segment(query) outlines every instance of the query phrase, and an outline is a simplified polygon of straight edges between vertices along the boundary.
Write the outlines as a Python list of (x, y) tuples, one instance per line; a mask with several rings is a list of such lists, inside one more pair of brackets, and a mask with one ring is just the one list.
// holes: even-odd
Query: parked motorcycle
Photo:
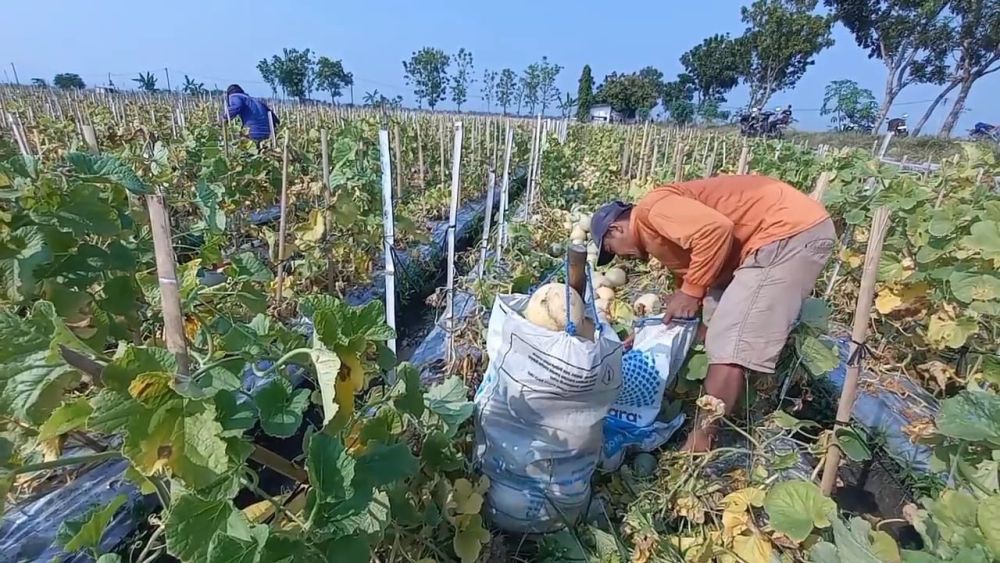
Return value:
[(887, 130), (897, 137), (907, 137), (909, 133), (906, 121), (908, 114), (904, 114), (899, 118), (893, 118), (888, 121)]
[(775, 111), (762, 111), (761, 108), (756, 108), (739, 116), (740, 129), (742, 135), (751, 137), (782, 138), (784, 129), (792, 122), (790, 106), (783, 110), (779, 108)]

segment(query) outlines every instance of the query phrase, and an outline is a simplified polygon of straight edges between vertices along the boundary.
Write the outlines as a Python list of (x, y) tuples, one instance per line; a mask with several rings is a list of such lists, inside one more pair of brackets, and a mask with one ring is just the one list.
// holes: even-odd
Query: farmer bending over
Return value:
[[(653, 256), (674, 273), (680, 289), (666, 298), (664, 324), (674, 319), (695, 318), (701, 308), (703, 322), (707, 327), (705, 349), (710, 361), (703, 392), (722, 401), (728, 416), (742, 395), (747, 370), (774, 374), (776, 361), (797, 318), (804, 299), (809, 296), (833, 248), (835, 235), (833, 223), (823, 206), (786, 183), (764, 176), (722, 176), (658, 187), (633, 205), (616, 201), (601, 207), (592, 218), (592, 237), (600, 249), (598, 264), (603, 266), (616, 256), (646, 260)], [(713, 424), (704, 428), (696, 421), (695, 428), (688, 436), (684, 451), (701, 452), (712, 450), (716, 428)]]
[(228, 108), (223, 117), (227, 119), (232, 119), (239, 116), (244, 127), (248, 128), (248, 137), (259, 145), (260, 141), (267, 139), (271, 136), (271, 126), (277, 127), (279, 123), (277, 115), (263, 102), (246, 94), (238, 84), (231, 84), (226, 91)]

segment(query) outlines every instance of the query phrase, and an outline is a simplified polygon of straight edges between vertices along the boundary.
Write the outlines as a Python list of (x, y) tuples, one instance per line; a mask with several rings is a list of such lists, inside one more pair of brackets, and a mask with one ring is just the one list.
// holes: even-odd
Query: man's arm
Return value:
[(245, 104), (243, 97), (238, 95), (232, 95), (228, 97), (228, 105), (225, 117), (227, 119), (232, 119), (241, 113)]
[(680, 291), (692, 297), (699, 299), (703, 298), (707, 290), (716, 280), (728, 257), (733, 243), (733, 222), (715, 210), (695, 200), (676, 195), (663, 198), (650, 211), (646, 219), (653, 230), (682, 247), (689, 250), (691, 254), (690, 264), (680, 287)]

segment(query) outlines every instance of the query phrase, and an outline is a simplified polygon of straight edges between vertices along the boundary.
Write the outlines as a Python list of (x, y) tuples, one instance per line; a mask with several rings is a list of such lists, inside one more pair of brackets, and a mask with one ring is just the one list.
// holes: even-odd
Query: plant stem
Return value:
[(73, 465), (97, 462), (121, 457), (121, 452), (113, 450), (86, 455), (62, 458), (46, 462), (24, 465), (13, 469), (13, 475), (34, 472), (61, 467)]
[[(147, 554), (152, 550), (154, 544), (165, 531), (165, 525), (162, 524), (155, 530), (153, 532), (137, 559), (137, 563), (145, 563)], [(154, 559), (156, 555), (155, 554), (150, 560)]]

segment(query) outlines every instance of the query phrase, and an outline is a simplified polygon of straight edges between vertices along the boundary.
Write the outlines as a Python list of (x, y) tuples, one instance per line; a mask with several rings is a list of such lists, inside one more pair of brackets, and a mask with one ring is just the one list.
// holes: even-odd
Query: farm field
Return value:
[[(556, 120), (298, 105), (276, 106), (283, 120), (274, 137), (258, 146), (219, 118), (221, 100), (204, 97), (78, 93), (5, 88), (0, 156), (0, 397), (0, 560), (156, 561), (529, 561), (657, 562), (662, 561), (990, 561), (1000, 559), (1000, 276), (1000, 199), (988, 180), (1000, 175), (995, 153), (970, 143), (932, 172), (909, 172), (873, 159), (870, 148), (821, 148), (796, 141), (747, 141), (732, 134), (649, 124), (595, 125)], [(524, 537), (495, 530), (483, 508), (489, 481), (476, 469), (473, 396), (486, 368), (485, 339), (495, 296), (527, 292), (551, 277), (561, 279), (572, 224), (610, 199), (634, 200), (661, 183), (738, 172), (780, 177), (821, 200), (834, 217), (840, 242), (784, 351), (777, 378), (750, 378), (748, 401), (725, 420), (724, 445), (709, 454), (681, 455), (676, 438), (654, 452), (629, 455), (618, 470), (594, 474), (591, 509), (583, 520), (554, 533)], [(662, 268), (624, 264), (626, 278), (601, 315), (623, 337), (636, 319), (635, 298), (671, 288), (672, 277)], [(663, 415), (694, 412), (708, 361), (696, 346), (664, 402)], [(878, 271), (866, 339), (852, 343), (852, 326), (865, 268)], [(464, 303), (433, 363), (410, 349), (459, 302)], [(861, 372), (852, 422), (836, 424), (838, 401), (852, 366)], [(831, 448), (843, 453), (832, 497), (820, 489)], [(880, 251), (868, 246), (888, 218)]]

